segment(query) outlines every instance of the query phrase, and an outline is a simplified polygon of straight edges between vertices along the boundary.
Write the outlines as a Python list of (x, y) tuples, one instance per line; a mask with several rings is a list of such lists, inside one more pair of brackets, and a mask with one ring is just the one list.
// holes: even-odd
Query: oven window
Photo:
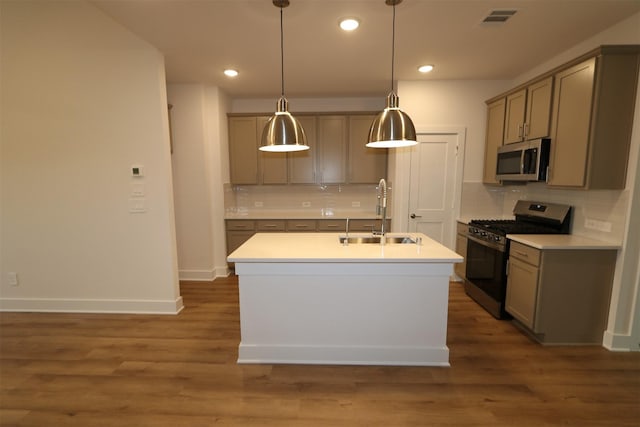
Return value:
[(467, 252), (466, 279), (472, 283), (483, 291), (497, 301), (503, 301), (505, 297), (506, 287), (506, 253), (483, 245), (468, 239)]
[(521, 170), (521, 159), (522, 151), (518, 150), (519, 151), (512, 151), (498, 154), (497, 170), (497, 174), (520, 174)]

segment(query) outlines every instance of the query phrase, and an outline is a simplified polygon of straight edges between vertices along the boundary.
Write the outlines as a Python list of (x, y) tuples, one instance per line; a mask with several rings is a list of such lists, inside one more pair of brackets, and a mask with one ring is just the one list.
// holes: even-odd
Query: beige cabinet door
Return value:
[(504, 143), (506, 144), (518, 142), (522, 141), (524, 137), (524, 127), (526, 104), (526, 89), (523, 89), (515, 93), (508, 95), (506, 99), (505, 127), (504, 136)]
[(318, 136), (320, 177), (319, 178), (320, 182), (328, 184), (335, 183), (342, 183), (346, 182), (347, 132), (347, 118), (344, 116), (320, 116), (318, 119)]
[(561, 72), (556, 75), (553, 109), (554, 113), (551, 148), (549, 185), (581, 187), (585, 185), (589, 147), (589, 141), (595, 69), (595, 57)]
[(553, 91), (553, 76), (536, 83), (527, 88), (527, 97), (526, 118), (524, 126), (524, 139), (528, 140), (546, 137), (550, 136), (550, 128), (551, 110)]
[(258, 184), (258, 158), (259, 152), (258, 148), (259, 140), (257, 136), (257, 121), (256, 117), (230, 117), (228, 122), (229, 126), (229, 149), (230, 171), (230, 181), (234, 184)]
[(468, 240), (466, 236), (462, 234), (456, 234), (456, 253), (463, 257), (463, 262), (454, 264), (454, 271), (457, 276), (464, 280), (466, 276), (466, 266), (467, 250), (467, 246)]
[[(258, 181), (263, 184), (286, 184), (288, 180), (288, 160), (286, 152), (273, 152), (259, 151), (260, 171), (261, 180)], [(256, 119), (257, 143), (259, 147), (262, 137), (262, 133), (269, 118), (267, 117), (257, 117)]]
[(503, 138), (505, 122), (505, 97), (493, 102), (487, 106), (487, 127), (486, 131), (484, 168), (483, 179), (483, 183), (488, 184), (498, 184), (501, 182), (496, 179), (497, 151), (499, 147), (503, 145)]
[(350, 183), (377, 183), (382, 178), (386, 178), (388, 151), (387, 149), (373, 148), (366, 147), (370, 128), (372, 123), (376, 115), (355, 115), (349, 117), (349, 135), (348, 178)]
[(316, 182), (316, 160), (317, 152), (316, 135), (317, 129), (315, 116), (297, 116), (304, 130), (310, 150), (289, 153), (288, 157), (289, 173), (289, 182), (293, 184), (312, 184)]
[(538, 284), (538, 268), (513, 257), (509, 257), (509, 268), (507, 285), (506, 306), (506, 311), (532, 330), (534, 326)]

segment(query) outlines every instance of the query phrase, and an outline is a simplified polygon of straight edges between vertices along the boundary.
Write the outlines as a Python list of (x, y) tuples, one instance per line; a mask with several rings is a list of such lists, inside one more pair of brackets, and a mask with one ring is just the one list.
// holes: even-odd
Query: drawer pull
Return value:
[(295, 228), (309, 228), (309, 226), (307, 225), (301, 224), (297, 224), (296, 223)]
[(274, 224), (267, 224), (263, 226), (266, 228), (275, 228), (278, 226)]
[(523, 257), (528, 258), (528, 254), (524, 252), (515, 250), (514, 249), (514, 253)]
[(337, 228), (338, 226), (334, 224), (330, 224), (325, 227), (329, 228)]

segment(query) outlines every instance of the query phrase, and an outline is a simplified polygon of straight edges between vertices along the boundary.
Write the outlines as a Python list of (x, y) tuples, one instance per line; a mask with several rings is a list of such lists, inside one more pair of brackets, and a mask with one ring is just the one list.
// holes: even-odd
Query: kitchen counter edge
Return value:
[(578, 249), (585, 250), (619, 250), (622, 246), (616, 243), (608, 242), (576, 235), (564, 234), (507, 234), (507, 238), (513, 241), (542, 250), (574, 250)]

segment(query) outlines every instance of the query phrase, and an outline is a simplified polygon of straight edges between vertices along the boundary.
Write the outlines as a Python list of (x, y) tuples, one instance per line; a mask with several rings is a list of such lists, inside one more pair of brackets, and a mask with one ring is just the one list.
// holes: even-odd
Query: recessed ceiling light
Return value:
[(226, 69), (225, 71), (224, 69), (224, 74), (229, 77), (235, 77), (239, 74), (237, 70), (233, 69)]
[(353, 18), (347, 18), (340, 21), (340, 27), (345, 31), (352, 31), (358, 28), (359, 26), (359, 22), (357, 19)]
[(419, 67), (418, 66), (418, 71), (422, 73), (427, 73), (431, 72), (434, 68), (434, 66), (432, 65), (423, 65)]

